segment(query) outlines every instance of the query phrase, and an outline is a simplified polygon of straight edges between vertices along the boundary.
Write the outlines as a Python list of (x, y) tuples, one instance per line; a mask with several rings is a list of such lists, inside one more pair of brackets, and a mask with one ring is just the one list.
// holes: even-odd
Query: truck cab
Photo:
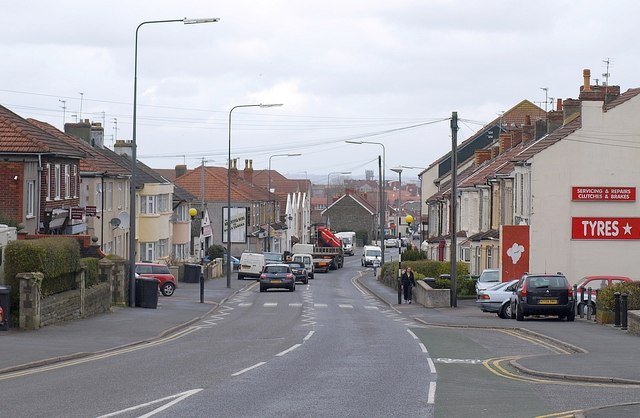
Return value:
[(344, 254), (354, 256), (354, 251), (356, 244), (356, 233), (350, 231), (348, 232), (339, 232), (335, 234), (342, 242), (343, 250)]

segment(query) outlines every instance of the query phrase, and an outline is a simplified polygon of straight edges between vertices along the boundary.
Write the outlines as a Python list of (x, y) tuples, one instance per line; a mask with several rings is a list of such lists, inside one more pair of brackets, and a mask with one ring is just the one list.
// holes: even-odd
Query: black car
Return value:
[(295, 261), (287, 262), (291, 268), (292, 272), (294, 275), (297, 282), (301, 282), (304, 284), (308, 284), (309, 277), (304, 263)]
[(526, 273), (519, 281), (516, 289), (511, 297), (511, 316), (519, 321), (523, 321), (525, 316), (536, 315), (557, 315), (559, 319), (565, 318), (569, 321), (575, 321), (575, 301), (572, 288), (565, 276), (561, 273), (553, 274), (536, 274)]
[(260, 292), (264, 292), (270, 288), (285, 288), (292, 292), (295, 291), (295, 277), (290, 266), (287, 264), (277, 263), (279, 264), (269, 264), (265, 265), (259, 278), (260, 286)]

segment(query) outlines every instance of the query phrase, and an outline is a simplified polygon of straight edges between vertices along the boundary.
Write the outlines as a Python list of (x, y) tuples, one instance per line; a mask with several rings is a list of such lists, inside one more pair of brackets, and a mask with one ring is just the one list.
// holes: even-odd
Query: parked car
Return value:
[(239, 259), (233, 256), (231, 256), (231, 259), (233, 270), (237, 270), (239, 269), (239, 265), (240, 263)]
[[(574, 296), (578, 304), (578, 312), (582, 312), (587, 316), (589, 308), (591, 310), (591, 314), (595, 314), (596, 308), (596, 296), (598, 291), (610, 285), (626, 282), (632, 282), (631, 278), (623, 276), (603, 276), (587, 276), (582, 278), (577, 284), (577, 294)], [(589, 304), (589, 295), (588, 288), (591, 288), (591, 304)], [(584, 293), (580, 290), (583, 286), (585, 288)]]
[(482, 291), (500, 282), (499, 269), (486, 269), (482, 271), (475, 284), (476, 294), (478, 294)]
[(309, 277), (304, 263), (297, 261), (291, 261), (286, 264), (289, 264), (297, 282), (301, 282), (305, 284), (308, 284)]
[(511, 317), (521, 321), (527, 316), (532, 315), (557, 315), (559, 319), (565, 318), (569, 321), (575, 321), (575, 301), (572, 287), (566, 278), (562, 273), (552, 274), (534, 274), (526, 273), (519, 281), (515, 290), (510, 299), (511, 307)]
[(260, 292), (265, 292), (270, 288), (285, 288), (292, 292), (295, 291), (295, 277), (290, 266), (287, 264), (279, 263), (277, 264), (269, 264), (265, 265), (262, 273), (259, 278), (260, 286)]
[(144, 277), (155, 278), (159, 280), (159, 290), (163, 296), (172, 296), (176, 287), (176, 280), (175, 278), (167, 266), (163, 264), (150, 263), (144, 262), (139, 262), (135, 264), (135, 271), (136, 277)]
[(292, 257), (292, 261), (302, 262), (304, 265), (308, 275), (309, 279), (314, 279), (314, 267), (313, 258), (310, 254), (300, 253), (298, 254), (294, 254)]
[(496, 313), (501, 318), (511, 318), (511, 307), (510, 298), (514, 291), (519, 280), (515, 279), (510, 281), (496, 284), (483, 290), (478, 293), (476, 303), (480, 309), (484, 312)]

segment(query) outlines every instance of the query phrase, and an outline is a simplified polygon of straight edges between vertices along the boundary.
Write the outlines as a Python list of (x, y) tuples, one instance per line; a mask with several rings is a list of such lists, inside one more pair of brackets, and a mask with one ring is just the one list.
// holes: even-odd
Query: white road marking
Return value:
[(315, 302), (314, 307), (320, 307), (325, 308), (329, 305), (326, 304), (316, 303)]
[(283, 351), (275, 355), (276, 356), (283, 356), (288, 353), (294, 350), (300, 346), (302, 345), (300, 344), (296, 344), (286, 350)]
[(292, 307), (301, 307), (302, 305), (302, 303), (289, 303), (289, 306)]
[(432, 374), (436, 374), (435, 364), (434, 364), (433, 360), (429, 357), (427, 359), (429, 366), (430, 371)]
[(428, 353), (428, 352), (424, 344), (423, 343), (419, 343), (419, 345), (423, 353)]
[(241, 307), (245, 307), (252, 306), (253, 303), (247, 302), (243, 303), (239, 303), (238, 306)]
[(347, 304), (339, 304), (338, 306), (341, 308), (353, 309), (353, 305)]
[(438, 358), (437, 357), (436, 362), (448, 364), (482, 364), (484, 360), (474, 359), (460, 359), (442, 358)]
[(374, 310), (378, 310), (380, 309), (376, 306), (365, 306), (365, 309)]
[(100, 418), (105, 418), (112, 417), (143, 408), (159, 403), (169, 400), (173, 399), (172, 401), (146, 414), (141, 416), (145, 418), (149, 417), (168, 408), (192, 395), (198, 393), (204, 389), (194, 389), (166, 397), (146, 403), (135, 406), (128, 408), (115, 412), (97, 417)]
[(262, 306), (267, 307), (275, 307), (279, 304), (277, 303), (267, 302)]
[(231, 375), (232, 376), (237, 376), (254, 369), (263, 365), (267, 363), (265, 362), (261, 362), (254, 365), (239, 371)]
[(310, 339), (311, 337), (315, 332), (316, 331), (310, 331), (303, 339), (303, 341), (306, 341)]
[(418, 338), (411, 330), (407, 329), (407, 331), (412, 337), (412, 338), (417, 340)]
[(436, 386), (436, 382), (430, 382), (429, 386), (427, 403), (430, 404), (434, 404), (435, 402), (435, 396)]

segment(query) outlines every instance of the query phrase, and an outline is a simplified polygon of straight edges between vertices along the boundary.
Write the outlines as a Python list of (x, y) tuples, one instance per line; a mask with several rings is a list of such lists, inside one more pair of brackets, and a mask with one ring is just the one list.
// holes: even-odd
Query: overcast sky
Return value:
[[(388, 180), (398, 175), (387, 170), (398, 165), (425, 167), (451, 149), (449, 120), (453, 110), (460, 117), (460, 143), (504, 111), (526, 98), (544, 108), (545, 90), (548, 98), (577, 97), (584, 67), (602, 84), (609, 59), (610, 84), (621, 86), (621, 91), (640, 86), (637, 1), (518, 1), (300, 0), (62, 1), (37, 0), (33, 1), (3, 1), (0, 16), (0, 104), (21, 115), (48, 122), (63, 130), (63, 119), (70, 123), (80, 118), (105, 123), (105, 145), (112, 146), (114, 138), (130, 140), (132, 133), (135, 27), (147, 20), (218, 17), (219, 23), (187, 25), (180, 23), (146, 24), (140, 29), (138, 44), (138, 88), (137, 139), (139, 159), (153, 168), (170, 168), (185, 162), (191, 169), (205, 158), (208, 165), (225, 166), (228, 155), (229, 109), (241, 104), (282, 103), (283, 107), (234, 109), (231, 124), (232, 158), (253, 160), (254, 169), (268, 169), (270, 155), (301, 153), (298, 157), (271, 157), (271, 168), (291, 177), (327, 176), (329, 172), (350, 171), (359, 178), (368, 169), (377, 173), (377, 158), (384, 148), (379, 145), (354, 145), (343, 142), (350, 139), (384, 143)], [(417, 176), (419, 170), (405, 170), (403, 179)]]

